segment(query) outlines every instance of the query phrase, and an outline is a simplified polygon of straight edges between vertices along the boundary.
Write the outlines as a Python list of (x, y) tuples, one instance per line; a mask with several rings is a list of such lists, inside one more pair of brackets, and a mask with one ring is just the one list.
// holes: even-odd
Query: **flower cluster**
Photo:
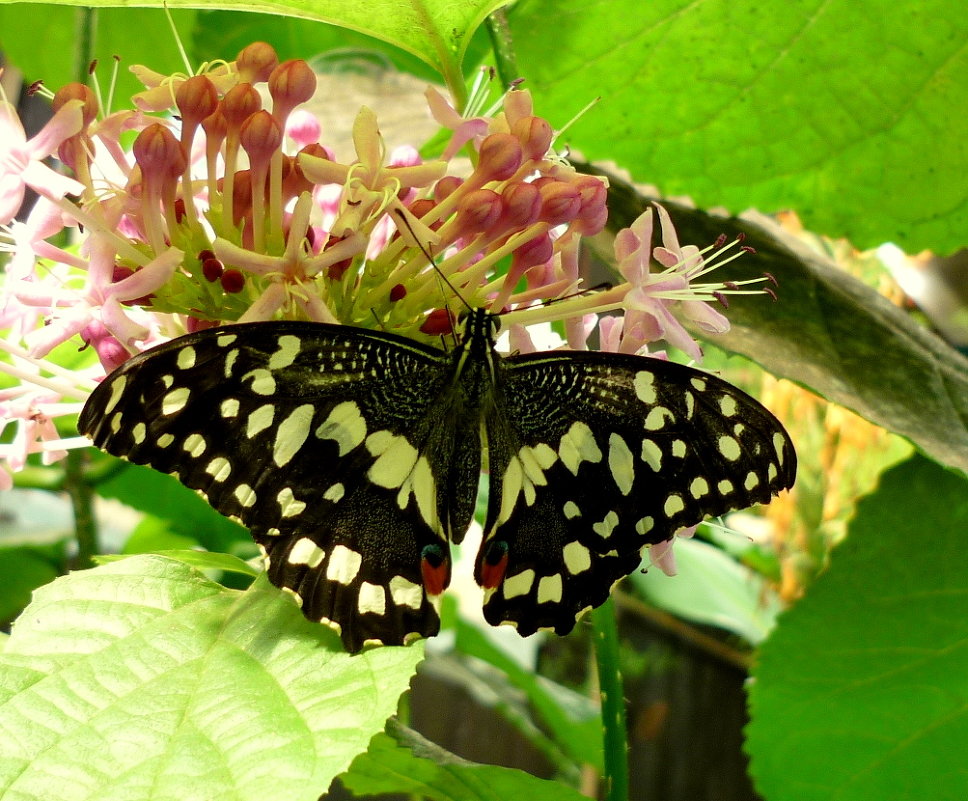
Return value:
[[(582, 293), (578, 249), (582, 236), (599, 233), (606, 223), (606, 180), (577, 173), (553, 148), (555, 134), (549, 122), (534, 114), (528, 91), (509, 91), (492, 114), (463, 119), (433, 88), (426, 92), (432, 115), (453, 134), (438, 160), (423, 161), (411, 147), (387, 155), (373, 111), (360, 108), (353, 127), (356, 161), (342, 165), (320, 141), (320, 123), (301, 106), (316, 90), (316, 77), (304, 61), (279, 62), (271, 46), (256, 42), (234, 60), (192, 76), (164, 76), (134, 67), (146, 88), (125, 111), (105, 113), (88, 87), (69, 85), (53, 95), (54, 118), (29, 142), (11, 105), (0, 102), (0, 135), (10, 144), (0, 156), (0, 219), (11, 255), (0, 294), (0, 370), (16, 380), (0, 384), (0, 426), (15, 424), (14, 439), (0, 446), (0, 489), (31, 453), (42, 452), (48, 462), (86, 441), (59, 435), (54, 418), (73, 414), (98, 380), (136, 353), (177, 335), (222, 323), (296, 319), (374, 327), (431, 342), (450, 332), (454, 316), (468, 305), (500, 311), (514, 350), (535, 350), (527, 325), (560, 319), (570, 348), (583, 348), (597, 324), (600, 348), (634, 354), (663, 339), (698, 360), (700, 351), (675, 314), (711, 332), (726, 331), (728, 322), (716, 308), (729, 286), (696, 282), (711, 269), (697, 248), (681, 247), (665, 210), (653, 206), (616, 238), (616, 257), (624, 283), (599, 293)], [(95, 354), (82, 369), (67, 369), (52, 351), (66, 342)], [(25, 222), (14, 222), (27, 186), (41, 195)], [(451, 173), (451, 161), (459, 152), (470, 153), (472, 168), (463, 178)], [(68, 178), (42, 163), (53, 153), (73, 172)], [(663, 244), (652, 246), (655, 224)]]

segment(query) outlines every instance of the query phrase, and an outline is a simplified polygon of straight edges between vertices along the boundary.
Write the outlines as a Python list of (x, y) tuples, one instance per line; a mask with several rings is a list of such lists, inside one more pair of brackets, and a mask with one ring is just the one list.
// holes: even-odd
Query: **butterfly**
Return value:
[(79, 419), (79, 430), (110, 453), (175, 476), (221, 513), (246, 525), (263, 551), (270, 581), (293, 596), (307, 618), (333, 627), (351, 652), (371, 643), (402, 644), (439, 632), (439, 598), (451, 579), (450, 543), (460, 543), (473, 519), (482, 467), (487, 469), (488, 492), (483, 541), (475, 562), (475, 579), (485, 589), (484, 616), (491, 625), (512, 624), (522, 636), (546, 629), (566, 635), (583, 613), (603, 603), (616, 583), (639, 566), (645, 549), (706, 518), (767, 501), (794, 483), (797, 459), (788, 433), (767, 409), (737, 388), (712, 375), (677, 363), (626, 354), (565, 350), (504, 356), (494, 349), (500, 318), (478, 308), (467, 314), (456, 346), (449, 352), (393, 334), (339, 325), (286, 321), (226, 325), (180, 337), (132, 358), (106, 378), (90, 396)]

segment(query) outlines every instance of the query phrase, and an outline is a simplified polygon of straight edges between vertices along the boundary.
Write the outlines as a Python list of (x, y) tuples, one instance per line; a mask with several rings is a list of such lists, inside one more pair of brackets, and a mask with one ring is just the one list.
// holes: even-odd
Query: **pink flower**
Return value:
[(62, 142), (80, 132), (83, 124), (82, 101), (73, 100), (65, 103), (35, 137), (28, 140), (15, 108), (5, 101), (0, 101), (0, 141), (4, 145), (0, 152), (0, 223), (7, 224), (13, 219), (22, 205), (26, 186), (46, 197), (58, 200), (69, 194), (80, 194), (84, 186), (73, 179), (60, 174), (44, 164), (43, 160), (55, 152)]

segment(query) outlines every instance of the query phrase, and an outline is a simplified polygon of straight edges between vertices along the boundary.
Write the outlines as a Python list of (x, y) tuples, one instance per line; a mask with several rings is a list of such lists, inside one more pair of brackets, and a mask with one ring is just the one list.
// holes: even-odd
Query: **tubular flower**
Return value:
[[(301, 105), (315, 88), (315, 77), (303, 61), (279, 62), (271, 46), (256, 42), (231, 62), (210, 65), (193, 76), (164, 76), (142, 67), (133, 70), (147, 86), (128, 109), (104, 115), (84, 86), (62, 88), (54, 120), (29, 142), (11, 106), (0, 104), (0, 133), (14, 145), (0, 157), (0, 222), (11, 222), (29, 185), (43, 196), (27, 219), (6, 229), (13, 255), (0, 294), (0, 370), (13, 379), (0, 384), (0, 426), (13, 425), (15, 437), (0, 447), (0, 487), (36, 452), (49, 461), (87, 440), (60, 437), (51, 421), (76, 412), (97, 381), (132, 355), (182, 333), (225, 323), (291, 319), (374, 327), (433, 343), (451, 331), (452, 321), (468, 306), (500, 311), (512, 347), (523, 352), (547, 346), (531, 325), (563, 321), (569, 347), (582, 349), (598, 324), (602, 348), (638, 353), (660, 338), (697, 359), (701, 353), (679, 319), (719, 332), (727, 325), (716, 305), (734, 285), (697, 282), (714, 267), (710, 252), (681, 245), (662, 207), (650, 208), (615, 240), (616, 258), (624, 282), (604, 292), (580, 294), (580, 239), (604, 228), (607, 181), (577, 173), (554, 149), (554, 129), (535, 113), (529, 92), (510, 91), (497, 112), (465, 118), (436, 90), (426, 94), (435, 118), (455, 133), (437, 160), (423, 161), (411, 147), (388, 156), (373, 110), (360, 108), (353, 129), (356, 160), (340, 164), (319, 138), (321, 126)], [(56, 363), (57, 346), (70, 342), (85, 352), (88, 366), (69, 370)], [(472, 151), (473, 170), (462, 178), (448, 173), (450, 159), (461, 147)], [(55, 152), (74, 173), (73, 179), (52, 171), (40, 161)], [(77, 229), (79, 244), (65, 248), (56, 239), (65, 228)], [(120, 136), (134, 131), (134, 146), (126, 150)], [(273, 101), (263, 110), (261, 83)], [(148, 117), (143, 111), (170, 111), (169, 117)]]

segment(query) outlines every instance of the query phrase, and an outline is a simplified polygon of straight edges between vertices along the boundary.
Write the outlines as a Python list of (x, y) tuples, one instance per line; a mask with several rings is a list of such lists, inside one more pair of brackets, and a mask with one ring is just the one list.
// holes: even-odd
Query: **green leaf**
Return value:
[(29, 801), (99, 799), (261, 801), (315, 801), (385, 725), (423, 654), (423, 647), (378, 648), (353, 657), (339, 651), (336, 633), (306, 621), (287, 597), (260, 580), (246, 593), (226, 590), (183, 563), (155, 556), (138, 556), (61, 578), (40, 590), (15, 627), (0, 660), (0, 797)]
[[(78, 39), (76, 27), (78, 10), (71, 5), (98, 5), (90, 2), (53, 5), (15, 2), (0, 0), (0, 28), (3, 48), (7, 62), (16, 65), (25, 75), (27, 82), (42, 79), (47, 87), (55, 91), (65, 84), (82, 78), (74, 64)], [(143, 85), (129, 72), (129, 67), (136, 64), (145, 64), (162, 73), (184, 72), (185, 68), (166, 17), (161, 9), (127, 7), (123, 8), (101, 8), (94, 17), (92, 55), (98, 62), (97, 74), (106, 95), (115, 57), (119, 60), (118, 82), (115, 91), (116, 103), (143, 89)], [(189, 38), (196, 14), (194, 10), (182, 7), (171, 14), (178, 32), (185, 40)], [(85, 352), (84, 357), (90, 361), (91, 353)], [(136, 29), (138, 36), (130, 35)]]
[(437, 801), (506, 801), (510, 799), (526, 798), (530, 801), (587, 801), (586, 797), (571, 788), (559, 783), (539, 779), (519, 770), (467, 762), (423, 739), (415, 732), (394, 727), (411, 747), (398, 744), (389, 736), (382, 734), (375, 736), (368, 752), (357, 757), (347, 774), (341, 777), (342, 783), (355, 794), (409, 793)]
[[(253, 578), (261, 573), (244, 561), (229, 554), (195, 550), (157, 550), (154, 555), (179, 561), (198, 570), (209, 570), (233, 573)], [(99, 564), (105, 564), (131, 558), (131, 555), (100, 555), (95, 557), (95, 561)]]
[(867, 801), (871, 799), (957, 801), (968, 797), (968, 775), (959, 756), (968, 750), (968, 716), (964, 713), (968, 687), (968, 563), (964, 537), (968, 530), (968, 480), (918, 456), (886, 472), (878, 489), (861, 501), (847, 539), (833, 554), (829, 571), (812, 586), (808, 595), (780, 619), (778, 627), (763, 647), (750, 694), (752, 721), (747, 730), (751, 769), (763, 795), (771, 801)]
[(656, 606), (688, 620), (712, 625), (740, 635), (752, 644), (759, 644), (770, 632), (780, 608), (779, 602), (761, 577), (735, 561), (719, 549), (698, 540), (680, 538), (675, 545), (675, 557), (678, 573), (671, 578), (655, 567), (644, 573), (637, 571), (630, 575), (632, 582), (645, 598)]
[[(730, 280), (740, 282), (771, 273), (777, 278), (779, 302), (773, 303), (762, 296), (730, 297), (730, 332), (712, 339), (718, 347), (746, 355), (776, 375), (788, 378), (854, 411), (869, 420), (907, 438), (937, 461), (968, 471), (968, 360), (879, 294), (816, 253), (786, 236), (767, 221), (717, 216), (662, 199), (677, 228), (680, 241), (704, 246), (724, 233), (729, 239), (741, 234), (757, 254), (735, 260), (723, 270)], [(628, 226), (650, 200), (619, 179), (610, 178), (610, 228)]]
[(964, 221), (968, 206), (968, 116), (953, 111), (968, 106), (968, 15), (955, 13), (949, 0), (833, 0), (822, 4), (808, 0), (656, 0), (647, 4), (632, 0), (590, 4), (582, 0), (522, 0), (510, 12), (519, 70), (537, 96), (537, 112), (562, 125), (594, 98), (602, 99), (567, 132), (567, 139), (590, 159), (610, 159), (629, 169), (636, 180), (658, 185), (664, 195), (689, 195), (704, 209), (721, 205), (738, 212), (752, 206), (771, 212), (794, 207), (811, 230), (849, 238), (861, 248), (892, 241), (911, 253), (927, 247), (946, 253), (966, 244)]
[[(221, 9), (251, 11), (297, 17), (337, 25), (366, 34), (394, 45), (424, 61), (447, 79), (449, 86), (463, 85), (460, 75), (460, 65), (473, 32), (493, 10), (506, 4), (509, 0), (465, 0), (459, 3), (448, 0), (382, 0), (380, 4), (361, 3), (356, 0), (331, 0), (323, 4), (312, 0), (255, 0), (251, 2), (238, 2), (186, 0), (141, 0), (140, 5), (152, 7)], [(98, 8), (127, 5), (123, 0), (83, 0), (83, 5)], [(57, 5), (80, 5), (76, 0), (64, 0)], [(132, 41), (145, 52), (138, 37), (131, 37)], [(1, 5), (13, 0), (0, 0)]]
[(168, 522), (172, 532), (199, 543), (210, 551), (232, 551), (238, 542), (251, 542), (245, 528), (219, 514), (195, 493), (172, 477), (145, 467), (118, 460), (111, 457), (103, 456), (99, 458), (115, 460), (119, 468), (108, 478), (95, 484), (95, 491), (103, 497), (116, 499), (134, 508)]
[(41, 549), (30, 547), (2, 547), (0, 551), (0, 622), (7, 622), (17, 615), (29, 603), (32, 591), (58, 577), (58, 571), (49, 556)]

